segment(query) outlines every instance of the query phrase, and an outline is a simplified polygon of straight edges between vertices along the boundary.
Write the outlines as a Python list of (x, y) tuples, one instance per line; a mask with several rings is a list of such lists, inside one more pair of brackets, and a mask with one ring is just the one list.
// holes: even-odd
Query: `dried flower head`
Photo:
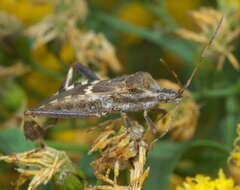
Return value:
[(100, 33), (98, 34), (92, 31), (84, 33), (78, 32), (80, 31), (73, 27), (69, 33), (69, 38), (72, 45), (78, 61), (85, 64), (94, 64), (98, 66), (102, 74), (106, 73), (107, 69), (107, 67), (110, 68), (115, 72), (119, 72), (121, 69), (121, 65), (119, 62), (115, 52), (115, 49), (110, 42), (106, 39), (104, 35)]
[(226, 177), (221, 169), (220, 169), (218, 173), (218, 178), (214, 179), (212, 179), (208, 176), (198, 175), (197, 176), (193, 178), (191, 177), (187, 177), (185, 182), (184, 182), (182, 186), (177, 187), (177, 190), (201, 190), (205, 189), (210, 190), (239, 190), (240, 188), (240, 186), (235, 186), (232, 178), (226, 178)]
[[(183, 95), (183, 96), (187, 98), (180, 102), (176, 108), (176, 104), (161, 104), (160, 106), (162, 109), (169, 110), (168, 114), (162, 119), (157, 121), (156, 122), (156, 126), (158, 130), (162, 133), (165, 133), (168, 129), (168, 127), (171, 131), (171, 135), (172, 139), (177, 140), (186, 140), (192, 137), (194, 134), (197, 124), (198, 117), (199, 113), (199, 109), (198, 106), (195, 101), (194, 101), (190, 92), (186, 90)], [(176, 84), (167, 80), (159, 80), (158, 83), (162, 88), (169, 88), (174, 90), (178, 90), (179, 86)]]
[[(225, 15), (221, 28), (218, 34), (211, 47), (212, 51), (218, 54), (218, 63), (217, 68), (222, 69), (226, 57), (235, 69), (239, 69), (239, 63), (233, 53), (235, 47), (234, 42), (239, 36), (240, 32), (240, 28), (238, 24), (239, 20), (239, 16), (238, 11), (234, 13)], [(217, 10), (210, 8), (202, 8), (198, 11), (192, 11), (191, 14), (196, 24), (200, 27), (201, 31), (199, 32), (194, 32), (190, 30), (186, 29), (178, 29), (177, 34), (183, 38), (194, 41), (198, 43), (206, 45), (209, 41), (209, 37), (215, 29), (217, 24), (221, 17), (222, 17), (223, 13)]]
[(116, 56), (115, 50), (111, 43), (107, 40), (103, 34), (97, 34), (93, 32), (84, 32), (80, 31), (77, 25), (79, 22), (77, 21), (84, 21), (86, 17), (87, 13), (87, 3), (83, 0), (65, 0), (57, 1), (51, 0), (52, 4), (54, 4), (55, 8), (55, 12), (36, 24), (27, 29), (26, 34), (27, 35), (36, 39), (34, 46), (36, 48), (43, 45), (56, 38), (61, 39), (62, 44), (64, 45), (69, 43), (73, 51), (73, 55), (83, 64), (96, 64), (101, 72), (100, 75), (105, 76), (108, 67), (115, 72), (119, 72), (121, 70), (121, 66)]
[(5, 37), (9, 35), (18, 33), (22, 28), (20, 21), (15, 17), (11, 15), (8, 14), (8, 13), (1, 11), (0, 12), (0, 39)]
[(0, 66), (0, 78), (16, 77), (26, 74), (29, 70), (30, 72), (30, 68), (25, 65), (24, 65), (20, 62), (17, 63), (11, 66), (7, 67)]
[(72, 25), (75, 26), (79, 20), (84, 21), (86, 17), (87, 13), (87, 5), (85, 1), (83, 0), (62, 0), (58, 1), (52, 1), (55, 7), (55, 10), (53, 14), (51, 14), (44, 19), (38, 23), (28, 28), (26, 32), (27, 35), (32, 37), (36, 39), (35, 43), (35, 47), (41, 46), (42, 45), (54, 39), (59, 38), (64, 38), (69, 29)]
[[(105, 129), (96, 140), (92, 148), (89, 153), (99, 150), (103, 151), (99, 155), (98, 159), (92, 162), (96, 177), (101, 180), (108, 184), (108, 185), (89, 187), (89, 189), (123, 189), (140, 190), (142, 187), (144, 181), (148, 175), (149, 171), (149, 168), (145, 169), (144, 167), (146, 160), (146, 156), (149, 146), (144, 140), (144, 128), (136, 122), (132, 122), (132, 128), (125, 128), (121, 122), (122, 121), (117, 120), (107, 124), (105, 127)], [(120, 173), (120, 170), (125, 168), (129, 169), (130, 175), (129, 185), (123, 186), (118, 185), (117, 179)], [(109, 176), (112, 169), (114, 176), (112, 180)]]
[(22, 153), (14, 154), (6, 156), (1, 156), (0, 159), (6, 162), (25, 166), (25, 168), (21, 167), (17, 168), (17, 171), (21, 174), (17, 182), (16, 186), (18, 187), (22, 185), (25, 181), (32, 177), (32, 179), (28, 186), (28, 190), (34, 190), (41, 184), (47, 184), (54, 176), (58, 180), (63, 178), (69, 174), (74, 172), (74, 169), (68, 157), (64, 151), (59, 151), (49, 147), (45, 147), (43, 148), (39, 148), (35, 149)]

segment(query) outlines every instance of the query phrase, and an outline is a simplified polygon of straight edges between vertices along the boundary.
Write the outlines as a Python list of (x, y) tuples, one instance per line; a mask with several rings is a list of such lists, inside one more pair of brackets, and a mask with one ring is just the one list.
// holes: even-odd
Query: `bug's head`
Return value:
[(166, 88), (162, 88), (158, 90), (158, 97), (157, 95), (159, 103), (168, 103), (173, 102), (177, 103), (181, 101), (182, 97), (183, 96), (176, 91), (171, 89)]

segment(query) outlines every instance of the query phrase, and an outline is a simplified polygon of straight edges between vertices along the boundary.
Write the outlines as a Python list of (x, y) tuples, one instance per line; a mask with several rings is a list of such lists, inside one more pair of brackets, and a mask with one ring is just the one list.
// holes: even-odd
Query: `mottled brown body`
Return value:
[(26, 115), (41, 115), (51, 117), (98, 117), (113, 113), (114, 112), (133, 112), (152, 109), (155, 106), (160, 103), (166, 103), (179, 100), (177, 99), (178, 93), (170, 89), (161, 89), (153, 79), (150, 74), (143, 72), (138, 72), (131, 75), (127, 75), (107, 80), (94, 80), (94, 81), (81, 84), (79, 83), (75, 83), (67, 88), (67, 90), (57, 94), (42, 103), (41, 105), (34, 109), (25, 112)]

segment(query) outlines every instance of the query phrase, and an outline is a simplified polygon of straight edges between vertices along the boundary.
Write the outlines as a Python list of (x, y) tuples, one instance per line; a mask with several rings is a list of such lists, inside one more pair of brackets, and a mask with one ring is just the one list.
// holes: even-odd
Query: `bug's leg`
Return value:
[(90, 81), (100, 80), (98, 76), (86, 66), (82, 65), (84, 64), (78, 63), (74, 63), (76, 64), (73, 64), (74, 71), (75, 69), (77, 72), (81, 73)]
[(158, 121), (164, 118), (168, 112), (165, 110), (160, 108), (156, 108), (150, 111), (161, 113), (159, 114), (162, 114), (158, 117), (157, 121), (158, 119)]
[(29, 110), (25, 112), (25, 115), (36, 116), (44, 116), (50, 118), (78, 118), (95, 117), (101, 117), (101, 115), (97, 113), (78, 112), (73, 112), (57, 111), (40, 110)]
[(52, 127), (57, 124), (57, 123), (59, 119), (60, 118), (53, 118), (51, 121), (47, 122), (47, 123), (44, 127), (45, 130)]
[[(159, 113), (161, 114), (159, 118), (158, 117), (158, 121), (164, 118), (168, 113), (166, 110), (159, 108), (157, 108), (150, 111), (160, 112)], [(171, 120), (169, 124), (168, 123), (165, 129), (163, 129), (165, 130), (161, 132), (159, 137), (157, 138), (159, 139), (166, 135), (168, 132), (171, 126), (171, 122), (172, 124)]]
[(121, 116), (123, 120), (124, 124), (127, 128), (130, 128), (132, 126), (131, 123), (131, 122), (128, 117), (126, 113), (125, 112), (121, 112)]
[(65, 80), (61, 86), (59, 90), (59, 92), (66, 91), (71, 86), (73, 82), (72, 79), (73, 81), (73, 75), (75, 71), (78, 75), (79, 77), (82, 74), (90, 81), (100, 80), (94, 72), (92, 71), (87, 67), (79, 63), (74, 63), (76, 64), (73, 64), (71, 68), (69, 70), (67, 74), (67, 76)]
[(157, 134), (158, 132), (153, 122), (149, 116), (148, 115), (148, 111), (146, 110), (144, 110), (144, 118), (147, 123), (148, 128), (152, 130), (154, 134)]

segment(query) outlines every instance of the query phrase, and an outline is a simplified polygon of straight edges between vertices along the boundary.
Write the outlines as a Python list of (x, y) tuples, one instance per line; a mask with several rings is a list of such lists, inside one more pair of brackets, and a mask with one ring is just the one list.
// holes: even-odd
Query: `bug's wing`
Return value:
[[(82, 107), (87, 107), (83, 105), (94, 104), (94, 100), (98, 99), (98, 97), (107, 95), (108, 96), (114, 95), (118, 93), (127, 93), (127, 88), (124, 82), (126, 77), (122, 76), (114, 79), (94, 81), (81, 84), (80, 83), (76, 83), (69, 88), (65, 91), (56, 94), (41, 103), (40, 105), (33, 109), (27, 111), (26, 114), (33, 115), (39, 115), (53, 117), (88, 117), (89, 112), (84, 112), (84, 109), (79, 109)], [(98, 113), (91, 113), (89, 117), (93, 115)], [(79, 108), (77, 111), (77, 106)]]

